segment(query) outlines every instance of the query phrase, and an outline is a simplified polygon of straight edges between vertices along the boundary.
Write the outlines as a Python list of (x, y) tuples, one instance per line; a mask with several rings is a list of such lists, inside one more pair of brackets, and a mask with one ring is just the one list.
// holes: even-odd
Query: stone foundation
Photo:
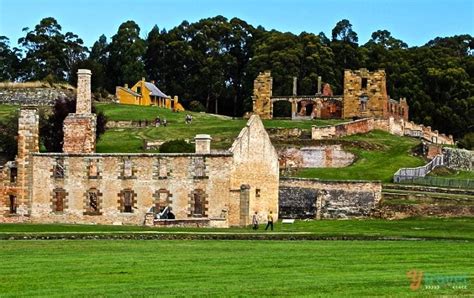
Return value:
[(283, 218), (313, 218), (320, 219), (327, 218), (331, 219), (340, 218), (354, 218), (371, 216), (378, 204), (381, 198), (382, 185), (381, 182), (360, 181), (326, 181), (315, 179), (293, 178), (281, 178), (279, 195), (280, 215)]

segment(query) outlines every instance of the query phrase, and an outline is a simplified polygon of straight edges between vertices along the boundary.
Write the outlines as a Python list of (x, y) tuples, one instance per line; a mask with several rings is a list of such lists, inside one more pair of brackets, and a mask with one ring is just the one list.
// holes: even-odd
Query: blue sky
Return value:
[(77, 0), (73, 1), (47, 0), (0, 0), (0, 34), (10, 38), (11, 46), (16, 46), (17, 39), (23, 36), (22, 28), (26, 27), (33, 28), (42, 18), (51, 16), (57, 19), (64, 32), (71, 31), (79, 35), (88, 47), (103, 33), (109, 39), (117, 30), (119, 25), (126, 20), (133, 20), (139, 24), (143, 38), (156, 23), (161, 28), (171, 29), (185, 20), (193, 22), (203, 18), (219, 15), (229, 18), (238, 17), (255, 26), (261, 25), (268, 29), (276, 29), (280, 31), (289, 31), (297, 34), (303, 31), (318, 33), (322, 31), (330, 37), (332, 28), (340, 20), (345, 18), (349, 19), (358, 35), (360, 44), (364, 44), (370, 37), (371, 33), (379, 29), (389, 30), (393, 36), (406, 42), (410, 46), (422, 45), (437, 36), (450, 36), (460, 34), (474, 34), (474, 0), (399, 0), (324, 0), (276, 0), (272, 1), (260, 0), (243, 0), (237, 1), (215, 0), (106, 0)]

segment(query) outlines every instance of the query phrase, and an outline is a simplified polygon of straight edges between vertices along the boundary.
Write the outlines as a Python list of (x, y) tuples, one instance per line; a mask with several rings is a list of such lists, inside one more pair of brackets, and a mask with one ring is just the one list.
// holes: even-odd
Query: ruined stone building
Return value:
[[(39, 117), (36, 107), (22, 107), (19, 115), (18, 154), (16, 160), (8, 163), (0, 173), (0, 222), (74, 223), (188, 225), (229, 227), (249, 224), (253, 213), (257, 210), (263, 219), (269, 211), (278, 214), (278, 192), (279, 180), (278, 157), (259, 117), (255, 115), (250, 118), (229, 150), (215, 152), (211, 150), (211, 136), (198, 134), (195, 139), (196, 152), (192, 154), (129, 154), (125, 153), (109, 154), (95, 153), (95, 132), (96, 116), (91, 113), (90, 79), (92, 74), (87, 70), (78, 70), (77, 112), (68, 116), (64, 122), (64, 140), (63, 153), (39, 153)], [(156, 219), (170, 210), (176, 219)]]
[(406, 99), (400, 99), (400, 101), (396, 101), (389, 98), (386, 88), (386, 75), (384, 70), (379, 70), (371, 72), (366, 69), (354, 70), (345, 70), (344, 75), (344, 88), (343, 95), (334, 96), (329, 84), (325, 84), (322, 90), (321, 77), (318, 77), (317, 92), (315, 95), (297, 95), (297, 82), (295, 77), (293, 83), (293, 94), (290, 96), (273, 96), (272, 91), (273, 80), (270, 71), (266, 71), (258, 75), (254, 82), (253, 98), (253, 113), (258, 115), (263, 119), (273, 119), (273, 106), (275, 102), (284, 101), (291, 103), (291, 115), (292, 119), (308, 119), (319, 118), (323, 119), (334, 118), (361, 118), (372, 117), (386, 119), (390, 117), (407, 121), (409, 108)]

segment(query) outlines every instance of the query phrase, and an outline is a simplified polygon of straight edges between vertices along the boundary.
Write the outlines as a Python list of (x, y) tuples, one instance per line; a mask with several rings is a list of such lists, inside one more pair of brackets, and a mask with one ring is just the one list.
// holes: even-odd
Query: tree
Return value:
[(144, 41), (140, 37), (140, 27), (133, 21), (126, 21), (120, 25), (118, 31), (112, 38), (109, 48), (110, 55), (108, 60), (107, 73), (107, 77), (111, 79), (108, 83), (107, 89), (111, 92), (115, 91), (115, 86), (119, 86), (125, 83), (132, 85), (145, 76), (145, 72), (143, 60), (143, 56), (146, 50)]
[(4, 118), (0, 122), (0, 152), (9, 160), (13, 160), (17, 153), (17, 147), (18, 149), (16, 137), (18, 133), (18, 113), (16, 113)]
[(85, 58), (87, 48), (83, 46), (83, 41), (75, 34), (68, 31), (65, 35), (61, 33), (61, 27), (54, 18), (50, 17), (41, 20), (34, 30), (29, 31), (29, 27), (22, 30), (26, 32), (26, 36), (19, 39), (18, 42), (26, 51), (26, 55), (23, 61), (23, 68), (26, 80), (33, 79), (41, 80), (49, 76), (55, 81), (60, 81), (69, 79), (72, 67), (76, 62)]
[(18, 56), (18, 49), (10, 49), (9, 44), (9, 39), (4, 36), (0, 36), (0, 81), (13, 81), (18, 77), (19, 66), (20, 60)]

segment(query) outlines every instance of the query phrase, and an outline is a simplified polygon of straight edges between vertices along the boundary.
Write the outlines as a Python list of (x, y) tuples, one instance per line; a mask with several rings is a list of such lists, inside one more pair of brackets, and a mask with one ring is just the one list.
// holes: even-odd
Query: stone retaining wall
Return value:
[(370, 216), (378, 204), (381, 198), (382, 184), (377, 181), (327, 181), (316, 179), (294, 178), (280, 178), (279, 197), (280, 217), (285, 218), (344, 218), (365, 217)]
[(340, 145), (328, 145), (324, 146), (316, 146), (297, 148), (294, 147), (281, 149), (278, 151), (280, 167), (281, 169), (288, 168), (336, 168), (348, 166), (354, 162), (355, 157), (352, 153), (344, 151)]
[(443, 149), (444, 165), (450, 168), (457, 170), (466, 170), (470, 171), (474, 170), (474, 151), (467, 150), (463, 149), (458, 149), (446, 147)]
[(417, 137), (425, 140), (434, 144), (454, 145), (454, 141), (452, 135), (441, 134), (436, 130), (432, 131), (430, 126), (419, 125), (402, 119), (395, 119), (391, 117), (387, 119), (376, 119), (370, 118), (362, 119), (330, 126), (319, 127), (315, 126), (312, 127), (312, 139), (316, 140), (336, 138), (349, 135), (361, 133), (366, 133), (376, 129), (385, 131), (395, 135)]
[(53, 106), (57, 99), (62, 98), (69, 97), (74, 95), (74, 91), (66, 89), (46, 88), (0, 88), (0, 104), (21, 105)]

